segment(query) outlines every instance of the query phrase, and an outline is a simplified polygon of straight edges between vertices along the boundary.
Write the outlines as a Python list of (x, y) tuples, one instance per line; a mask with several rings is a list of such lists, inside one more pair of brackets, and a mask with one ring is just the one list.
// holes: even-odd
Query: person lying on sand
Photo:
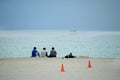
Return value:
[(70, 54), (66, 55), (65, 58), (76, 58), (76, 56), (73, 56), (71, 52)]

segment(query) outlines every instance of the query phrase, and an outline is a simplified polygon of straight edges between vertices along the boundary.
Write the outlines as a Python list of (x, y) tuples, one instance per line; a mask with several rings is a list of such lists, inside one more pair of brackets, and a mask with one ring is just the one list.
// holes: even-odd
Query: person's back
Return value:
[(48, 56), (47, 53), (46, 48), (43, 48), (43, 52), (42, 50), (41, 53), (40, 57), (47, 57)]
[(56, 57), (57, 53), (54, 49), (54, 47), (52, 47), (52, 51), (51, 49), (49, 57)]
[(39, 53), (36, 49), (38, 48), (34, 47), (32, 51), (32, 56), (30, 57), (36, 57), (38, 55), (40, 57)]
[(32, 50), (32, 57), (36, 57), (37, 50)]

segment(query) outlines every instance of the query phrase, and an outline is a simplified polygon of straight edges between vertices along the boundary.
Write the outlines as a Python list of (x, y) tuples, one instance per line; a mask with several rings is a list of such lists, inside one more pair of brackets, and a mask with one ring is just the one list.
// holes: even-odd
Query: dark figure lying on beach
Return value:
[(65, 56), (65, 58), (76, 58), (76, 56), (73, 56), (71, 52), (70, 54)]

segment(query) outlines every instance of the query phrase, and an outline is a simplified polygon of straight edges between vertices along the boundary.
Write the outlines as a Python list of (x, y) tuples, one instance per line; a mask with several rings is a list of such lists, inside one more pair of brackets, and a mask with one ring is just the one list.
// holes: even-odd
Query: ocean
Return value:
[(41, 52), (42, 48), (45, 47), (46, 47), (49, 55), (49, 53), (52, 47), (54, 47), (58, 54), (57, 53), (57, 57), (63, 57), (68, 54), (71, 53), (76, 56), (78, 57), (81, 56), (87, 56), (95, 58), (120, 58), (120, 31), (89, 31), (71, 30), (0, 30), (0, 57), (2, 58), (7, 57), (29, 57), (31, 56), (31, 52), (34, 46), (36, 46), (38, 51)]

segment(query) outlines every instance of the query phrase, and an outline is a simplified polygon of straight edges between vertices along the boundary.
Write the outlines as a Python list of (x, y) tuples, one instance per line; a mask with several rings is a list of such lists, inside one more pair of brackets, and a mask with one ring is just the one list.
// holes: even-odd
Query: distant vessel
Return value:
[(72, 30), (72, 32), (76, 32), (76, 30)]

